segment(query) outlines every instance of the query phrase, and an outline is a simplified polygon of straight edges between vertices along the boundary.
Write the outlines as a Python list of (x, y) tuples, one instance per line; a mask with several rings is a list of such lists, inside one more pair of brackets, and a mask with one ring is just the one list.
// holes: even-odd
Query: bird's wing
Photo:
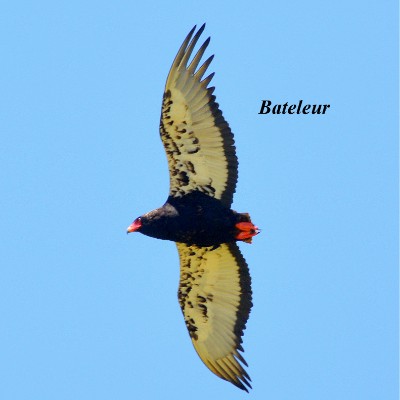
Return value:
[(206, 40), (189, 63), (189, 59), (205, 25), (203, 25), (191, 39), (196, 27), (191, 30), (181, 46), (173, 63), (167, 79), (163, 100), (160, 124), (160, 133), (167, 155), (170, 178), (170, 196), (179, 197), (196, 190), (220, 200), (227, 208), (231, 205), (236, 185), (238, 173), (238, 165), (232, 133), (220, 110), (213, 94), (214, 87), (208, 87), (214, 73), (202, 80), (203, 76), (212, 60), (213, 56), (209, 57), (201, 66), (197, 68), (208, 45), (210, 38)]
[(248, 267), (236, 243), (232, 242), (210, 247), (202, 247), (177, 243), (180, 261), (180, 280), (178, 298), (192, 342), (200, 358), (209, 369), (218, 376), (247, 391), (246, 385), (251, 388), (249, 376), (241, 364), (248, 366), (239, 351), (244, 351), (241, 345), (243, 332), (248, 319), (252, 303), (251, 281)]

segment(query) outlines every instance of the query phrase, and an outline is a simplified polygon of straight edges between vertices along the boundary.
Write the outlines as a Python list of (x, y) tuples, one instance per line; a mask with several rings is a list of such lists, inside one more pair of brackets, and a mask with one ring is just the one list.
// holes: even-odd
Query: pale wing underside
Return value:
[(239, 351), (243, 351), (241, 337), (251, 309), (251, 282), (248, 267), (236, 243), (226, 243), (218, 246), (202, 247), (177, 243), (180, 260), (180, 282), (178, 294), (179, 301), (189, 333), (196, 351), (204, 363), (213, 373), (240, 388), (247, 391), (246, 385), (251, 388), (250, 383), (251, 379), (241, 364), (248, 366)]
[(196, 190), (221, 200), (227, 207), (231, 205), (236, 186), (238, 163), (235, 151), (233, 135), (216, 102), (213, 93), (214, 87), (207, 88), (214, 74), (201, 80), (212, 60), (213, 56), (209, 58), (197, 69), (201, 59), (209, 43), (209, 38), (204, 42), (189, 64), (189, 59), (204, 28), (204, 24), (191, 40), (195, 27), (191, 31), (183, 43), (172, 65), (166, 84), (163, 100), (160, 127), (160, 133), (167, 155), (170, 177), (170, 196), (179, 197)]

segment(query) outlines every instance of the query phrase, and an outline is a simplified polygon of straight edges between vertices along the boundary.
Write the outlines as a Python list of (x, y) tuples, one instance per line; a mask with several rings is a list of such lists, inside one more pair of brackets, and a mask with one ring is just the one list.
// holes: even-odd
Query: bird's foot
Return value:
[(240, 222), (235, 225), (235, 226), (238, 232), (236, 234), (235, 239), (238, 240), (243, 241), (247, 243), (251, 243), (252, 241), (252, 237), (256, 235), (260, 232), (260, 229), (252, 223), (250, 222)]

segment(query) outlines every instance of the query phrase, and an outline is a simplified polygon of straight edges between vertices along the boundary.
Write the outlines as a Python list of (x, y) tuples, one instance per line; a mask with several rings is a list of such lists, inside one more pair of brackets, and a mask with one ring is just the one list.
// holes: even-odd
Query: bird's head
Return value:
[(165, 206), (154, 210), (142, 215), (134, 220), (131, 225), (127, 229), (127, 233), (135, 232), (139, 232), (145, 235), (161, 239), (169, 239), (168, 219), (166, 216)]
[(133, 222), (127, 229), (127, 233), (138, 232), (142, 227), (143, 226), (142, 217), (137, 217)]

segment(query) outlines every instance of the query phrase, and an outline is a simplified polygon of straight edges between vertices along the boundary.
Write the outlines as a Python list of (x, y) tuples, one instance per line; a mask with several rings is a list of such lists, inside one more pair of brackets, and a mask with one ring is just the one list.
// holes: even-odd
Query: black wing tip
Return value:
[[(238, 373), (234, 373), (234, 376), (225, 376), (217, 375), (220, 377), (224, 380), (228, 381), (229, 382), (238, 388), (249, 393), (248, 389), (252, 389), (251, 380), (250, 376), (248, 374), (239, 363), (240, 368), (240, 372)], [(232, 369), (231, 372), (233, 372)]]
[[(207, 23), (203, 23), (200, 27), (196, 35), (200, 36), (203, 31), (204, 31), (206, 24)], [(193, 34), (195, 31), (197, 27), (197, 24), (195, 24), (190, 31), (187, 36), (188, 37), (190, 38)]]
[(191, 37), (194, 32), (196, 29), (197, 25), (194, 25), (192, 29), (190, 31), (187, 36), (190, 37)]
[(205, 22), (200, 26), (199, 30), (200, 34), (203, 32), (206, 26), (206, 23)]
[[(192, 40), (193, 40), (195, 44), (203, 32), (205, 28), (206, 24), (204, 23), (203, 23), (196, 33)], [(196, 25), (193, 27), (191, 32), (194, 31), (197, 25)]]
[(249, 393), (249, 389), (252, 389), (252, 387), (249, 381), (250, 379), (249, 380), (244, 377), (237, 377), (241, 380), (234, 381), (230, 381), (233, 385), (246, 392)]
[[(191, 56), (194, 49), (199, 39), (205, 28), (205, 22), (196, 32), (192, 38), (192, 36), (196, 29), (197, 25), (194, 26), (186, 37), (179, 50), (176, 58), (174, 62), (173, 66), (176, 65), (177, 67), (182, 66), (186, 69), (188, 61)], [(203, 51), (204, 53), (205, 48), (204, 46)]]

